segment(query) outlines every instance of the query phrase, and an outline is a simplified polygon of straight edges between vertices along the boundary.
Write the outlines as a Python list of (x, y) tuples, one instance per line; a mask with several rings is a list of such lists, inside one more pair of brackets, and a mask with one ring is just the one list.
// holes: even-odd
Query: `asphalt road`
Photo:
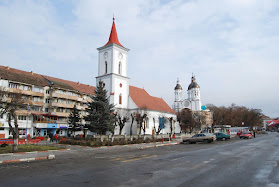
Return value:
[(94, 151), (91, 149), (80, 147), (70, 151), (57, 155), (55, 160), (50, 160), (26, 163), (5, 164), (0, 166), (0, 186), (108, 186), (210, 186), (279, 186), (279, 133), (270, 133), (267, 135), (259, 135), (254, 139), (245, 140), (235, 139), (227, 141), (219, 141), (212, 144), (186, 144), (152, 148), (140, 150), (135, 148), (127, 147), (119, 149), (109, 149)]

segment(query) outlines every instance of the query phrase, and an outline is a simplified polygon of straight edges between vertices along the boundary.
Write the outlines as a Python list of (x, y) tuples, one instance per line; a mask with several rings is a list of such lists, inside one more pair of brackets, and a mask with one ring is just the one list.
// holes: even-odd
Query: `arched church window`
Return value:
[(121, 74), (121, 70), (122, 66), (121, 68), (121, 62), (119, 62), (119, 64), (118, 73)]
[(107, 61), (105, 61), (105, 74), (107, 74)]
[(119, 104), (122, 104), (122, 94), (120, 94), (119, 97)]

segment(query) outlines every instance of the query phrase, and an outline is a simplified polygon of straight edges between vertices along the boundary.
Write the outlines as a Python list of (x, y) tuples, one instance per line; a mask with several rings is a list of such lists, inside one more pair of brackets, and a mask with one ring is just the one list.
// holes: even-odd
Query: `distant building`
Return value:
[(183, 99), (183, 90), (181, 85), (180, 84), (179, 80), (177, 80), (177, 85), (176, 85), (174, 90), (175, 92), (175, 98), (174, 105), (173, 109), (177, 112), (178, 112), (183, 109), (186, 108), (190, 109), (192, 111), (200, 111), (202, 110), (201, 106), (202, 108), (200, 93), (200, 87), (197, 82), (195, 76), (193, 75), (191, 79), (191, 82), (189, 86), (188, 87), (187, 93), (188, 97), (187, 99)]
[(207, 130), (212, 128), (213, 120), (213, 116), (212, 112), (208, 109), (202, 107), (200, 92), (200, 87), (196, 80), (195, 76), (193, 75), (192, 74), (191, 82), (188, 87), (187, 92), (187, 99), (183, 99), (183, 89), (178, 78), (177, 83), (174, 89), (175, 97), (174, 103), (173, 107), (174, 111), (178, 112), (182, 110), (183, 109), (188, 109), (192, 111), (196, 121), (200, 122), (202, 124), (200, 128), (202, 130)]

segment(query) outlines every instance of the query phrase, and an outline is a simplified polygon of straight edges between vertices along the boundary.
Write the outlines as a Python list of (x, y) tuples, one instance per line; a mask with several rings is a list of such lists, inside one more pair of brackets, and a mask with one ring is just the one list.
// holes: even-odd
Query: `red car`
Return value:
[(246, 139), (250, 139), (254, 136), (249, 132), (242, 132), (240, 136), (240, 138)]

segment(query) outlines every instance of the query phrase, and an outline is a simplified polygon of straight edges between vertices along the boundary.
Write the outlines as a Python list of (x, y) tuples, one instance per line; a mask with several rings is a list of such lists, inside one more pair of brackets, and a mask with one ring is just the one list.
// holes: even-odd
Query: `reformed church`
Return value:
[[(176, 112), (168, 106), (168, 104), (161, 98), (151, 96), (143, 89), (136, 87), (130, 85), (127, 69), (129, 49), (123, 46), (118, 39), (114, 18), (113, 21), (110, 36), (108, 42), (103, 46), (98, 49), (99, 53), (98, 68), (98, 75), (96, 78), (96, 84), (97, 86), (99, 81), (104, 82), (105, 88), (108, 92), (111, 104), (115, 105), (116, 110), (125, 110), (131, 113), (145, 113), (147, 116), (144, 125), (146, 130), (145, 134), (153, 134), (158, 131), (160, 125), (162, 129), (160, 133), (169, 133), (180, 132), (180, 127), (176, 119)], [(130, 134), (131, 121), (128, 121), (124, 127), (122, 134)], [(135, 121), (133, 125), (133, 134), (141, 134), (144, 132), (139, 132), (139, 124)], [(163, 118), (164, 124), (160, 124), (159, 121)], [(116, 129), (115, 135), (119, 133), (119, 128)]]

